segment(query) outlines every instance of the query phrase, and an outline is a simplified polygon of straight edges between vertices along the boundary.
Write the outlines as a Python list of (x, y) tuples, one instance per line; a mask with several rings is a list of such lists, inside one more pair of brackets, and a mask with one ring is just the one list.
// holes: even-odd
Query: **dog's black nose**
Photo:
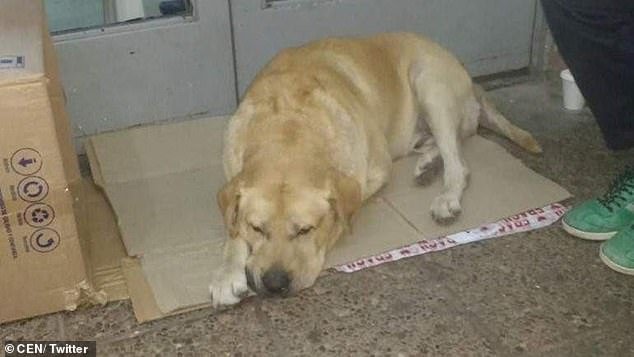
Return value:
[(262, 282), (267, 291), (272, 294), (279, 295), (283, 295), (288, 293), (290, 282), (289, 274), (285, 271), (280, 269), (270, 269), (264, 274), (262, 278)]

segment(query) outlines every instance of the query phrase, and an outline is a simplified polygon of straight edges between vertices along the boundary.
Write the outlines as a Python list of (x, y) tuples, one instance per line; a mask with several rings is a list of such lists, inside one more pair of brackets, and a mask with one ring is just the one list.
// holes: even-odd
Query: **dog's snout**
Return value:
[(290, 279), (287, 272), (281, 269), (271, 269), (264, 274), (262, 278), (262, 282), (267, 291), (272, 294), (279, 295), (283, 295), (289, 292)]

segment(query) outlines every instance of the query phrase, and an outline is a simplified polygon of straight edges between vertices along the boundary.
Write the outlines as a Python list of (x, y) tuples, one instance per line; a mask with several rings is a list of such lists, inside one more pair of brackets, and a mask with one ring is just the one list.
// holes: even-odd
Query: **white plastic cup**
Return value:
[(578, 87), (569, 69), (566, 69), (561, 72), (560, 76), (562, 80), (563, 94), (563, 105), (565, 109), (573, 111), (577, 111), (583, 109), (585, 104), (585, 100)]
[(116, 14), (116, 18), (117, 22), (123, 22), (132, 20), (141, 19), (145, 17), (144, 9), (142, 0), (116, 0), (115, 4)]

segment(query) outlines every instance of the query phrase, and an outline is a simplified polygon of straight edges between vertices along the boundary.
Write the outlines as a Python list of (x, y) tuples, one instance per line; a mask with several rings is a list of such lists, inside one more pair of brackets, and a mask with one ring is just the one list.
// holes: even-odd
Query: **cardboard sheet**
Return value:
[[(224, 182), (221, 160), (222, 134), (227, 118), (209, 118), (167, 125), (143, 127), (92, 137), (86, 145), (95, 181), (103, 187), (114, 209), (128, 254), (139, 258), (131, 267), (129, 275), (147, 282), (143, 291), (133, 292), (138, 287), (130, 285), (130, 296), (154, 296), (153, 307), (143, 314), (143, 319), (150, 319), (208, 303), (208, 285), (212, 272), (220, 262), (220, 246), (225, 237), (222, 219), (216, 206), (215, 195)], [(470, 184), (463, 198), (463, 214), (455, 224), (441, 227), (432, 221), (429, 212), (430, 201), (440, 192), (440, 178), (427, 187), (420, 187), (414, 183), (412, 175), (416, 157), (408, 157), (396, 163), (392, 183), (364, 206), (354, 220), (353, 234), (344, 238), (327, 258), (328, 268), (382, 253), (409, 244), (462, 231), (530, 209), (566, 199), (570, 196), (566, 190), (529, 169), (498, 145), (479, 137), (474, 137), (464, 143), (464, 152), (472, 173)]]
[(128, 256), (122, 243), (118, 227), (112, 210), (103, 192), (98, 189), (90, 179), (82, 179), (78, 188), (81, 192), (80, 196), (82, 211), (78, 213), (78, 225), (85, 244), (83, 253), (85, 257), (89, 279), (93, 283), (95, 290), (104, 294), (105, 300), (110, 301), (122, 300), (129, 298), (122, 267), (122, 260)]

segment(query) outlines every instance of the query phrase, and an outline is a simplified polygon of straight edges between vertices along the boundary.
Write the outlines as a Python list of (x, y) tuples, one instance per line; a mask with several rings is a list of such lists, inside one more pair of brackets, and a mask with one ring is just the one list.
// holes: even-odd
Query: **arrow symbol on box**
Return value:
[(37, 161), (34, 159), (27, 159), (23, 158), (17, 163), (20, 165), (25, 168), (29, 165), (33, 164)]

